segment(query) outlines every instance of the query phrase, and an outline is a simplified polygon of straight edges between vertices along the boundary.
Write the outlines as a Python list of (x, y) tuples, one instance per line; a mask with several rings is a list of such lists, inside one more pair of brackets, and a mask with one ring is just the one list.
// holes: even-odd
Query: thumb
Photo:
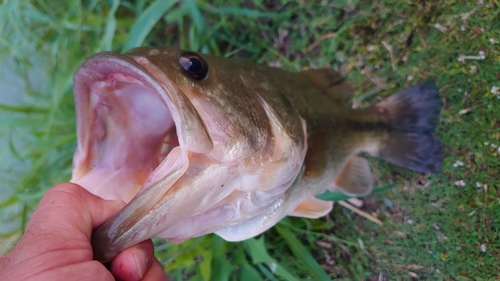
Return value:
[(25, 265), (36, 268), (35, 272), (43, 272), (47, 267), (54, 268), (60, 267), (70, 264), (76, 264), (91, 260), (93, 256), (90, 241), (92, 230), (114, 214), (125, 205), (122, 201), (107, 201), (90, 193), (78, 185), (70, 183), (63, 183), (48, 190), (42, 199), (27, 225), (26, 231), (16, 246), (10, 254), (10, 256), (17, 266), (21, 267)]
[(91, 236), (92, 230), (101, 224), (121, 209), (126, 204), (121, 201), (107, 201), (99, 197), (92, 194), (77, 184), (69, 183), (62, 183), (48, 190), (39, 204), (26, 228), (26, 235), (32, 234), (40, 235), (58, 233), (65, 233), (67, 237), (80, 237), (83, 233), (89, 241)]

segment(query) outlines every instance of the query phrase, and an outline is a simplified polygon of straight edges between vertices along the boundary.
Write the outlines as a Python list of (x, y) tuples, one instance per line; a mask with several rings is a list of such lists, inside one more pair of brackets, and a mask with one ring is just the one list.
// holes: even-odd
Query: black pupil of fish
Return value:
[(201, 80), (205, 78), (206, 75), (208, 70), (206, 65), (203, 60), (203, 59), (194, 54), (185, 54), (180, 57), (179, 61), (185, 71), (193, 78), (197, 80)]

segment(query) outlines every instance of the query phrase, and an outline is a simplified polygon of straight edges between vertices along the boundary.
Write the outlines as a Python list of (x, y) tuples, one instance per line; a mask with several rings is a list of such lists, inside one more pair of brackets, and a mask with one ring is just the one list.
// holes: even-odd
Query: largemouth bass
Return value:
[(421, 172), (438, 172), (441, 168), (443, 149), (433, 133), (439, 119), (441, 99), (435, 84), (430, 82), (401, 91), (365, 109), (352, 109), (352, 90), (341, 76), (333, 70), (323, 69), (293, 73), (238, 59), (229, 59), (171, 48), (141, 47), (124, 54), (105, 52), (94, 55), (85, 61), (74, 76), (78, 145), (74, 157), (72, 181), (105, 199), (119, 199), (128, 203), (121, 211), (94, 231), (92, 238), (95, 258), (106, 263), (124, 249), (152, 237), (159, 237), (176, 243), (213, 232), (229, 241), (239, 241), (261, 234), (287, 215), (318, 219), (331, 211), (333, 203), (314, 198), (327, 190), (338, 190), (349, 195), (365, 195), (371, 191), (373, 181), (368, 161), (357, 154), (365, 152), (399, 166)]

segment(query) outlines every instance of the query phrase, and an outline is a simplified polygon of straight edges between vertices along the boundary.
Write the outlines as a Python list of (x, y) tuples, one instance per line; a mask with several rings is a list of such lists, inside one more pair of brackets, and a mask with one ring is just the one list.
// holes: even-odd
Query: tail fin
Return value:
[(391, 129), (388, 135), (381, 145), (377, 156), (396, 165), (420, 172), (437, 172), (441, 170), (444, 153), (440, 143), (433, 134), (439, 119), (440, 112), (442, 104), (439, 92), (434, 82), (427, 82), (427, 83), (403, 90), (378, 103), (375, 107), (380, 113), (383, 120)]

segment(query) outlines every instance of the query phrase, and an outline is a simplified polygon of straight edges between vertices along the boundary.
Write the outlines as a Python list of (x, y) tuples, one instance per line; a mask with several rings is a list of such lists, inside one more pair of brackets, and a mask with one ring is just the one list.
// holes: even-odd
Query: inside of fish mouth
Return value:
[(77, 182), (93, 193), (105, 199), (129, 202), (145, 183), (149, 176), (166, 157), (171, 150), (179, 145), (174, 121), (168, 108), (158, 94), (138, 80), (129, 76), (118, 74), (113, 74), (103, 81), (96, 82), (91, 88), (90, 99), (94, 117), (94, 121), (91, 128), (91, 141), (92, 161), (89, 172)]

